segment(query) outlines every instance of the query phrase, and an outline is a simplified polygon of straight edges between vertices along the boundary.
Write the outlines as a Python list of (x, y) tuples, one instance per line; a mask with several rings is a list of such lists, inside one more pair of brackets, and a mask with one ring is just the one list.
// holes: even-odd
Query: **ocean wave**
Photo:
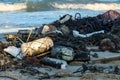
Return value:
[(27, 2), (26, 6), (27, 4), (27, 11), (40, 11), (51, 10), (52, 8), (51, 3), (45, 2), (29, 2), (31, 1)]
[(87, 4), (83, 4), (69, 3), (64, 4), (52, 3), (48, 2), (50, 3), (42, 2), (26, 2), (24, 3), (16, 3), (12, 4), (0, 3), (0, 12), (4, 12), (15, 11), (45, 11), (57, 9), (83, 9), (94, 10), (98, 10), (96, 11), (101, 10), (112, 10), (110, 9), (115, 10), (120, 10), (120, 4), (114, 3), (104, 4), (106, 3), (99, 3)]
[(18, 3), (9, 4), (7, 3), (0, 3), (0, 12), (7, 12), (20, 11), (37, 11), (46, 10), (50, 10), (50, 8), (52, 8), (51, 4), (50, 3), (40, 2), (32, 2), (28, 1), (30, 2)]
[(26, 3), (18, 3), (10, 4), (0, 3), (0, 12), (4, 12), (13, 11), (17, 11), (26, 10), (27, 8)]
[(112, 10), (110, 9), (115, 10), (119, 10), (120, 8), (120, 4), (113, 3), (109, 4), (101, 3), (87, 4), (61, 4), (55, 3), (51, 5), (53, 6), (53, 7), (57, 9), (82, 9), (95, 10)]

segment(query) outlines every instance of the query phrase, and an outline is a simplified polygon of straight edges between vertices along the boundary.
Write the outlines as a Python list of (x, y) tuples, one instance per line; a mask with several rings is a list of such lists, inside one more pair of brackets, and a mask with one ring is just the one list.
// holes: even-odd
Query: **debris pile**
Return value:
[[(76, 13), (74, 18), (72, 15), (67, 14), (60, 18), (60, 19), (53, 22), (49, 24), (45, 24), (42, 26), (38, 28), (30, 30), (19, 30), (18, 33), (14, 34), (6, 34), (6, 40), (8, 41), (7, 45), (4, 43), (0, 42), (0, 50), (2, 55), (7, 56), (9, 55), (13, 57), (10, 58), (17, 58), (19, 63), (21, 62), (21, 66), (26, 66), (30, 63), (31, 65), (36, 64), (40, 64), (54, 67), (57, 68), (66, 69), (68, 68), (66, 66), (70, 63), (74, 61), (78, 61), (85, 62), (89, 62), (87, 64), (92, 60), (90, 56), (94, 56), (96, 58), (100, 57), (97, 54), (93, 55), (89, 53), (93, 50), (86, 47), (91, 47), (98, 46), (97, 52), (98, 51), (103, 51), (118, 52), (119, 54), (120, 48), (120, 13), (117, 12), (112, 10), (110, 10), (102, 14), (98, 15), (94, 17), (85, 17), (81, 18), (81, 14), (80, 13)], [(94, 72), (112, 73), (116, 73), (117, 66), (111, 67), (105, 67), (105, 68), (101, 65), (88, 65), (84, 65), (81, 72), (89, 71)], [(9, 64), (11, 61), (8, 59), (2, 63), (1, 60), (1, 56), (0, 59), (1, 66), (4, 65)], [(19, 62), (19, 60), (23, 60), (21, 61)], [(119, 73), (118, 71), (117, 74)]]

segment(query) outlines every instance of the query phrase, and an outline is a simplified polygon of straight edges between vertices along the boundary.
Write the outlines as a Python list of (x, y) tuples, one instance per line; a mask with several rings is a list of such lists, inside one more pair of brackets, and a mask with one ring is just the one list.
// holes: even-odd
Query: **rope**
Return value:
[[(76, 13), (75, 16), (75, 20), (81, 19), (81, 14), (80, 13)], [(77, 15), (78, 15), (78, 16), (77, 17)]]

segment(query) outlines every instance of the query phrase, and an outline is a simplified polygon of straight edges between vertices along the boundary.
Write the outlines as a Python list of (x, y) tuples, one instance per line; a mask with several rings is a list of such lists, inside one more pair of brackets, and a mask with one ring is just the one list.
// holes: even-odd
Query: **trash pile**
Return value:
[[(7, 57), (7, 60), (2, 63), (3, 62), (0, 62), (2, 67), (6, 65), (6, 64), (13, 65), (15, 61), (20, 65), (21, 62), (21, 66), (31, 66), (45, 65), (54, 67), (60, 69), (67, 69), (68, 64), (74, 61), (80, 61), (88, 64), (91, 60), (91, 56), (100, 57), (96, 54), (92, 55), (89, 53), (93, 50), (86, 47), (91, 47), (98, 46), (98, 51), (107, 51), (120, 53), (120, 13), (113, 10), (109, 10), (103, 14), (98, 15), (94, 17), (84, 17), (82, 18), (80, 13), (76, 13), (75, 16), (74, 16), (67, 14), (60, 18), (60, 19), (48, 24), (44, 24), (44, 25), (38, 28), (34, 28), (31, 30), (20, 30), (15, 34), (5, 34), (7, 43), (0, 42), (0, 56), (3, 55)], [(99, 72), (105, 72), (103, 69), (99, 71), (98, 65), (96, 68), (96, 65), (89, 65), (91, 66), (86, 65), (85, 64), (82, 70), (85, 72), (87, 70), (93, 70), (92, 67), (97, 71)], [(110, 72), (114, 73), (114, 70)], [(13, 60), (15, 59), (13, 58), (17, 59), (19, 60)], [(117, 68), (116, 66), (113, 68)], [(112, 70), (114, 69), (109, 68)]]

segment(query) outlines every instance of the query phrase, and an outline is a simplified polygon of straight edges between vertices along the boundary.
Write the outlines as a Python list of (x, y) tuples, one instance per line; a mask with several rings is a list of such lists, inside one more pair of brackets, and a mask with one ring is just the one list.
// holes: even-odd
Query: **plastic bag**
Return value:
[(37, 55), (43, 53), (47, 51), (51, 48), (53, 47), (53, 42), (51, 38), (49, 37), (44, 37), (46, 38), (41, 38), (37, 40), (31, 41), (33, 42), (23, 43), (21, 46), (21, 50), (24, 55), (27, 55), (32, 56)]
[(9, 46), (9, 47), (4, 49), (4, 51), (12, 55), (13, 56), (19, 58), (17, 59), (21, 59), (25, 56), (24, 55), (20, 53), (20, 48), (15, 47), (13, 46)]

